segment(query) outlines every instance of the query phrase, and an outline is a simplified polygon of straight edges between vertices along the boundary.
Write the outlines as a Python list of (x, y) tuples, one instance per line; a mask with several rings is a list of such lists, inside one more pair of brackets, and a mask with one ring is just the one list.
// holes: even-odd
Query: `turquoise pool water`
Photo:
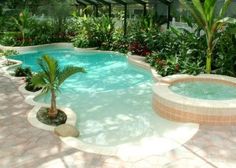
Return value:
[(175, 83), (175, 84), (170, 86), (170, 89), (174, 92), (178, 94), (193, 98), (211, 100), (221, 100), (236, 99), (236, 87), (234, 86), (229, 85), (221, 83), (200, 81), (193, 81), (191, 82), (181, 82)]
[[(39, 68), (36, 63), (38, 58), (45, 54), (51, 55), (57, 59), (62, 66), (69, 65), (81, 66), (85, 68), (88, 73), (82, 74), (77, 74), (68, 79), (63, 85), (60, 93), (57, 98), (58, 105), (70, 108), (77, 113), (77, 126), (80, 131), (80, 135), (79, 139), (85, 143), (102, 146), (111, 146), (129, 143), (133, 143), (140, 147), (149, 148), (148, 153), (156, 154), (156, 151), (162, 151), (169, 150), (177, 146), (176, 142), (184, 142), (197, 131), (196, 127), (185, 128), (187, 124), (182, 124), (173, 122), (163, 119), (153, 112), (151, 103), (152, 95), (151, 87), (153, 82), (150, 72), (134, 66), (128, 63), (125, 55), (105, 52), (81, 52), (70, 49), (44, 49), (42, 50), (34, 51), (12, 57), (15, 59), (23, 61), (23, 66), (30, 66), (32, 70), (37, 72)], [(50, 97), (46, 95), (35, 100), (39, 102), (49, 102)], [(158, 147), (160, 144), (162, 148)], [(152, 148), (156, 146), (159, 148)], [(181, 129), (181, 135), (179, 133)]]

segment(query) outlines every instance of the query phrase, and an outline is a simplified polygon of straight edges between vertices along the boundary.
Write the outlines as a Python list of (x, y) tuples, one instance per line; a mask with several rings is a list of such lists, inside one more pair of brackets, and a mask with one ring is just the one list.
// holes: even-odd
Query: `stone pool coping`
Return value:
[(162, 76), (158, 74), (158, 72), (147, 63), (145, 61), (145, 57), (136, 55), (132, 55), (128, 54), (128, 58), (127, 58), (129, 62), (130, 63), (142, 68), (147, 70), (150, 71), (151, 75), (152, 74), (153, 79), (155, 82), (159, 82), (162, 78)]
[[(77, 149), (82, 150), (88, 152), (106, 155), (117, 156), (121, 157), (118, 148), (120, 147), (124, 148), (124, 146), (127, 148), (128, 143), (116, 146), (101, 146), (85, 143), (77, 138), (69, 137), (60, 137), (61, 140), (65, 143)], [(40, 91), (33, 93), (32, 91), (32, 93), (26, 90), (25, 89), (24, 85), (20, 85), (19, 90), (25, 95), (26, 95), (25, 101), (29, 104), (34, 106), (34, 107), (28, 114), (27, 120), (35, 127), (46, 130), (51, 131), (53, 131), (55, 127), (44, 124), (37, 120), (36, 115), (37, 111), (42, 107), (47, 107), (50, 105), (48, 104), (36, 102), (34, 100), (40, 93)], [(103, 52), (118, 53), (113, 51), (108, 51), (94, 50), (94, 48), (84, 49), (77, 48), (73, 48), (72, 44), (70, 43), (56, 43), (52, 44), (42, 45), (37, 46), (19, 47), (9, 47), (3, 49), (12, 49), (16, 50), (20, 53), (21, 53), (34, 50), (38, 48), (41, 48), (45, 46), (52, 47), (65, 47), (72, 48), (77, 51)], [(159, 81), (162, 77), (156, 73), (154, 69), (151, 68), (148, 64), (144, 62), (144, 58), (139, 56), (128, 55), (127, 58), (128, 62), (150, 71), (152, 73), (154, 81)], [(60, 109), (64, 111), (67, 115), (67, 122), (65, 122), (74, 126), (76, 125), (76, 113), (71, 110), (72, 109), (61, 107), (57, 107)], [(141, 158), (130, 157), (125, 159), (125, 160), (130, 161), (138, 160)], [(177, 147), (182, 145), (181, 144), (183, 143), (179, 143)], [(14, 78), (16, 77), (8, 76), (10, 78)], [(19, 60), (18, 67), (21, 63)], [(8, 71), (6, 70), (6, 75)], [(197, 128), (198, 130), (198, 126), (197, 124)]]
[(157, 83), (153, 87), (153, 109), (160, 115), (168, 119), (176, 121), (185, 122), (193, 122), (203, 124), (207, 124), (218, 125), (225, 124), (227, 125), (236, 124), (236, 99), (226, 100), (204, 100), (192, 98), (177, 94), (170, 90), (169, 86), (177, 82), (188, 81), (196, 81), (194, 80), (203, 81), (213, 81), (227, 84), (236, 86), (236, 78), (220, 75), (214, 75), (202, 74), (197, 76), (187, 75), (178, 75), (168, 76), (163, 78)]

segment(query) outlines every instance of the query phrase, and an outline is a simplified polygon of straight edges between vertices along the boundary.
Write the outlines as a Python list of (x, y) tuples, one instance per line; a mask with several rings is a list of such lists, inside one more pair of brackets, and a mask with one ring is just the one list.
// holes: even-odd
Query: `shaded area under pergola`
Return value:
[(137, 4), (139, 4), (143, 6), (143, 15), (146, 16), (147, 14), (147, 5), (156, 4), (157, 2), (157, 1), (161, 2), (166, 5), (167, 5), (167, 28), (169, 28), (170, 14), (170, 7), (173, 0), (80, 0), (76, 0), (76, 6), (81, 6), (84, 8), (85, 8), (89, 5), (90, 5), (94, 6), (95, 14), (96, 18), (98, 15), (98, 13), (99, 7), (106, 6), (108, 7), (108, 14), (110, 18), (112, 15), (112, 5), (122, 5), (124, 8), (124, 35), (128, 34), (127, 33), (127, 17), (128, 5)]

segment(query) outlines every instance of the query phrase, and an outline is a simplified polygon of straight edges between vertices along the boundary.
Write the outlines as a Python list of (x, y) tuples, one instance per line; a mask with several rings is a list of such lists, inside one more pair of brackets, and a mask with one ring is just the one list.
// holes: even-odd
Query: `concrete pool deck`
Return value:
[(33, 127), (27, 120), (27, 113), (34, 107), (24, 102), (24, 95), (17, 90), (21, 83), (0, 75), (0, 148), (0, 168), (32, 168), (36, 167), (51, 168), (57, 167), (58, 168), (116, 168), (180, 168), (184, 167), (195, 168), (209, 168), (220, 167), (225, 168), (236, 167), (236, 126), (209, 126), (201, 125), (197, 134), (189, 141), (180, 147), (162, 155), (155, 155), (133, 162), (125, 162), (116, 157), (107, 156), (87, 153), (68, 146), (61, 141), (54, 133)]

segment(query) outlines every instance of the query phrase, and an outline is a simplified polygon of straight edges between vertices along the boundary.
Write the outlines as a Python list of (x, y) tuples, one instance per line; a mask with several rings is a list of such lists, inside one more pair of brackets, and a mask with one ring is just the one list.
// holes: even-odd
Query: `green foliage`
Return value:
[(105, 46), (104, 44), (102, 49), (116, 51), (118, 51), (122, 53), (127, 53), (128, 51), (129, 44), (129, 40), (128, 37), (124, 37), (123, 32), (123, 30), (119, 29), (117, 29), (113, 34), (113, 35), (112, 39), (113, 38), (111, 43), (106, 45)]
[(42, 93), (46, 93), (50, 92), (51, 96), (51, 107), (48, 114), (51, 118), (55, 118), (56, 117), (58, 112), (56, 106), (56, 91), (58, 91), (62, 83), (71, 76), (79, 72), (85, 72), (85, 71), (82, 67), (67, 66), (62, 69), (61, 69), (57, 60), (52, 57), (51, 57), (47, 55), (44, 56), (38, 60), (38, 63), (42, 71), (38, 73), (32, 77), (32, 84), (36, 87), (42, 87)]
[(65, 1), (57, 0), (49, 0), (49, 2), (47, 2), (38, 8), (38, 11), (45, 14), (49, 17), (52, 18), (54, 29), (54, 30), (57, 34), (61, 34), (63, 37), (66, 28), (66, 24), (67, 18), (69, 18), (71, 16), (73, 9), (73, 8), (72, 4), (75, 3), (71, 0), (63, 0)]
[(106, 16), (103, 16), (99, 18), (91, 17), (75, 17), (74, 19), (75, 23), (73, 26), (73, 28), (76, 33), (75, 37), (71, 40), (74, 42), (74, 46), (79, 47), (102, 47), (103, 45), (111, 43), (112, 37), (113, 32), (114, 34), (114, 23), (110, 18)]
[(6, 57), (16, 55), (19, 53), (15, 50), (5, 50), (3, 53), (4, 56)]
[[(9, 12), (5, 12), (1, 15), (0, 13), (0, 44), (8, 46), (16, 46), (25, 45), (23, 46), (31, 45), (35, 45), (55, 42), (59, 42), (63, 41), (64, 42), (69, 41), (67, 29), (68, 17), (70, 16), (71, 10), (69, 10), (71, 7), (70, 3), (66, 2), (61, 2), (57, 0), (50, 0), (46, 3), (37, 0), (33, 2), (26, 1), (25, 4), (20, 2), (16, 4), (12, 2), (13, 3), (8, 4), (13, 7), (20, 7), (13, 10), (13, 14), (9, 14)], [(36, 5), (37, 9), (38, 10), (32, 9)], [(41, 18), (42, 11), (45, 15)], [(37, 11), (39, 15), (34, 15)], [(35, 4), (40, 4), (40, 7)]]
[(142, 55), (148, 55), (152, 49), (153, 50), (155, 51), (156, 44), (158, 39), (157, 37), (160, 31), (160, 25), (154, 21), (154, 16), (150, 15), (149, 16), (143, 17), (133, 22), (129, 27), (129, 32), (128, 36), (130, 45), (130, 50), (133, 54)]
[(17, 42), (16, 41), (16, 33), (9, 32), (6, 32), (2, 33), (2, 38), (1, 36), (0, 42), (2, 45), (11, 46), (15, 46)]
[(129, 24), (128, 29), (129, 30), (127, 35), (125, 37), (123, 34), (123, 29), (118, 28), (114, 30), (113, 34), (109, 36), (111, 38), (107, 38), (111, 40), (106, 40), (100, 48), (101, 49), (117, 51), (124, 53), (126, 53), (130, 50), (133, 54), (142, 55), (148, 55), (151, 51), (149, 50), (155, 50), (156, 44), (158, 40), (155, 38), (158, 36), (160, 27), (154, 20), (152, 15), (145, 17), (138, 19), (137, 19)]
[(234, 33), (229, 30), (230, 28), (229, 26), (226, 31), (221, 33), (219, 33), (217, 34), (218, 42), (213, 53), (214, 53), (215, 57), (213, 64), (213, 73), (221, 74), (225, 75), (234, 76), (235, 78), (236, 74), (236, 39), (235, 35), (236, 33)]
[(17, 77), (23, 77), (32, 76), (32, 72), (30, 68), (28, 67), (24, 68), (20, 66), (21, 67), (17, 67), (14, 71), (14, 75)]
[(184, 30), (180, 31), (173, 29), (160, 33), (157, 38), (160, 39), (156, 45), (156, 50), (158, 51), (146, 57), (146, 61), (157, 70), (160, 75), (165, 76), (174, 74), (179, 73), (186, 73), (196, 75), (203, 72), (204, 66), (203, 61), (202, 61), (205, 55), (205, 45), (204, 40), (205, 40), (203, 36), (198, 36), (196, 32), (192, 33)]
[(215, 0), (205, 0), (202, 4), (200, 0), (192, 0), (192, 5), (191, 5), (185, 0), (180, 0), (181, 3), (189, 10), (199, 27), (203, 29), (205, 32), (205, 34), (207, 41), (206, 64), (206, 71), (207, 73), (211, 73), (212, 56), (213, 52), (214, 49), (217, 43), (216, 34), (220, 29), (221, 31), (223, 27), (228, 24), (236, 23), (236, 19), (231, 18), (227, 17), (224, 16), (232, 0), (225, 0), (223, 5), (218, 14), (216, 12), (217, 4), (216, 6), (217, 1)]
[(58, 33), (55, 29), (54, 24), (52, 20), (39, 20), (35, 17), (31, 17), (29, 20), (27, 27), (29, 28), (24, 28), (23, 36), (21, 32), (6, 32), (2, 33), (2, 39), (1, 37), (0, 42), (3, 45), (10, 46), (14, 46), (25, 45), (23, 46), (32, 45), (45, 44), (54, 42), (58, 42), (62, 41), (64, 42), (69, 40), (68, 36), (67, 38), (66, 36), (66, 32), (62, 33)]
[(29, 91), (34, 92), (38, 91), (42, 88), (41, 87), (37, 87), (32, 83), (32, 79), (33, 75), (29, 75), (27, 76), (26, 77), (26, 82), (25, 80), (26, 84), (25, 89)]
[(31, 19), (31, 15), (27, 9), (25, 9), (19, 14), (18, 18), (12, 17), (14, 18), (12, 18), (21, 34), (22, 41), (22, 45), (24, 45), (25, 39), (25, 34), (29, 31), (30, 27), (29, 29), (30, 25), (29, 24)]

